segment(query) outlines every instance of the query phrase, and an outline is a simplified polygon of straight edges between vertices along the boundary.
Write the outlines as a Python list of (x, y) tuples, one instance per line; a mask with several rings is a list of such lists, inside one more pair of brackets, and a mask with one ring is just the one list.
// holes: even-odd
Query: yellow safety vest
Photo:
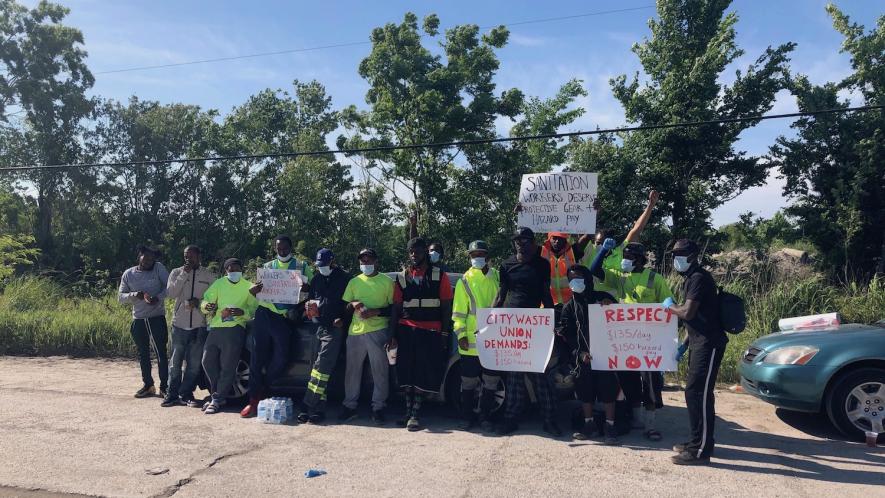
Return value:
[(468, 341), (468, 349), (462, 349), (459, 344), (459, 353), (462, 355), (477, 356), (476, 343), (477, 320), (476, 315), (478, 309), (491, 307), (498, 293), (500, 279), (498, 271), (491, 267), (485, 275), (481, 269), (470, 268), (456, 284), (454, 295), (452, 316), (453, 322), (453, 330), (459, 340), (466, 337)]

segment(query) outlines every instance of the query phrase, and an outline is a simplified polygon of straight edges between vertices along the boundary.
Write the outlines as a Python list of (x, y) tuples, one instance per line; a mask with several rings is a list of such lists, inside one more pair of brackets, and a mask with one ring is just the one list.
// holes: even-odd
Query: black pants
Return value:
[(159, 316), (146, 319), (134, 319), (131, 324), (130, 331), (137, 349), (142, 378), (144, 386), (153, 386), (154, 382), (151, 373), (151, 350), (153, 349), (157, 358), (158, 370), (160, 381), (160, 389), (164, 391), (168, 388), (168, 378), (169, 370), (167, 356), (168, 331), (165, 316)]
[(627, 400), (631, 406), (644, 406), (647, 408), (655, 408), (659, 409), (663, 407), (663, 402), (662, 393), (664, 381), (662, 372), (649, 372), (619, 371), (617, 375), (620, 381), (622, 389)]
[(438, 332), (404, 325), (400, 325), (397, 332), (397, 340), (398, 344), (396, 369), (397, 377), (401, 388), (412, 388), (418, 391), (430, 393), (438, 393), (441, 386), (448, 356), (447, 342), (449, 337), (444, 337)]
[(254, 345), (250, 353), (250, 376), (248, 389), (250, 398), (258, 398), (267, 396), (270, 385), (285, 373), (288, 362), (293, 332), (286, 317), (272, 311), (265, 307), (259, 307), (255, 314), (252, 330)]
[(603, 403), (615, 402), (617, 398), (619, 387), (618, 377), (614, 372), (610, 371), (592, 370), (589, 365), (582, 365), (576, 381), (575, 389), (578, 399), (583, 403), (592, 403), (597, 400)]
[(688, 376), (685, 391), (686, 404), (689, 417), (691, 439), (685, 450), (693, 452), (696, 457), (709, 457), (713, 451), (714, 445), (714, 423), (715, 419), (714, 398), (714, 388), (720, 365), (723, 358), (725, 345), (697, 344), (692, 343), (690, 349)]
[(327, 327), (321, 324), (317, 329), (317, 337), (319, 341), (319, 347), (318, 351), (303, 400), (303, 404), (313, 412), (324, 412), (327, 397), (327, 389), (331, 376), (335, 369), (342, 345), (344, 344), (347, 331), (338, 327)]

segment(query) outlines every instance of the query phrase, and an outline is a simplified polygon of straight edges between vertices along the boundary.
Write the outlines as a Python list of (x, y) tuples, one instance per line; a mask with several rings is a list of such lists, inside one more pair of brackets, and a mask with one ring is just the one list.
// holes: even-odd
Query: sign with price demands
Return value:
[(590, 367), (594, 370), (674, 371), (678, 368), (675, 356), (678, 345), (677, 324), (679, 319), (660, 304), (617, 304), (605, 306), (595, 304), (589, 306), (589, 345), (592, 358)]
[(278, 304), (298, 304), (302, 282), (300, 272), (295, 270), (258, 268), (257, 273), (258, 281), (263, 282), (263, 288), (255, 297), (260, 301)]
[(477, 313), (477, 350), (481, 365), (486, 368), (499, 371), (526, 372), (543, 373), (553, 349), (554, 309), (488, 308), (480, 308)]

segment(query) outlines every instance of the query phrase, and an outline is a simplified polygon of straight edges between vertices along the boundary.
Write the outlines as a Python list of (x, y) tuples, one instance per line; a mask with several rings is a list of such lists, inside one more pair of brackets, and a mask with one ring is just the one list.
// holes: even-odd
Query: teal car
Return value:
[(835, 426), (846, 436), (862, 440), (867, 432), (884, 433), (885, 409), (885, 320), (874, 325), (845, 324), (826, 329), (772, 334), (757, 339), (743, 354), (740, 363), (741, 384), (744, 391), (774, 405), (788, 410), (826, 414)]

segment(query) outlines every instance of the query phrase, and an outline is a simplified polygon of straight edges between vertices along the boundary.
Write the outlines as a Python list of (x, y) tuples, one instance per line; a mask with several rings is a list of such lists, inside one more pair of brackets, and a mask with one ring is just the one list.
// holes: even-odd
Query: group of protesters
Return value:
[[(184, 264), (168, 273), (154, 249), (142, 245), (138, 251), (138, 264), (122, 274), (118, 299), (133, 306), (131, 333), (137, 348), (143, 382), (135, 397), (161, 396), (161, 407), (188, 406), (202, 409), (205, 414), (217, 414), (235, 394), (236, 374), (250, 326), (248, 402), (239, 414), (245, 418), (256, 416), (259, 402), (271, 395), (272, 383), (286, 374), (295, 326), (304, 321), (314, 322), (319, 346), (296, 418), (300, 423), (320, 424), (325, 421), (329, 382), (345, 347), (344, 400), (337, 420), (343, 423), (356, 418), (364, 365), (368, 358), (373, 387), (371, 399), (372, 421), (380, 426), (385, 423), (392, 371), (405, 402), (397, 423), (412, 432), (423, 429), (421, 410), (427, 396), (439, 393), (449, 358), (450, 334), (455, 334), (460, 364), (460, 428), (507, 435), (517, 430), (531, 391), (538, 404), (545, 432), (557, 437), (563, 434), (557, 423), (557, 396), (550, 364), (546, 373), (500, 372), (483, 367), (477, 353), (477, 311), (483, 308), (554, 308), (556, 320), (555, 335), (558, 357), (567, 359), (581, 406), (580, 422), (572, 437), (583, 440), (600, 437), (605, 444), (619, 444), (615, 402), (629, 406), (629, 422), (653, 442), (663, 438), (655, 423), (655, 411), (663, 406), (661, 372), (605, 371), (591, 369), (588, 305), (620, 303), (660, 303), (680, 319), (688, 338), (679, 346), (676, 361), (689, 349), (689, 372), (685, 393), (692, 439), (674, 446), (674, 464), (707, 463), (713, 450), (713, 388), (727, 339), (719, 323), (716, 287), (711, 275), (701, 267), (699, 245), (682, 238), (671, 248), (674, 269), (683, 277), (683, 304), (677, 304), (665, 278), (650, 267), (647, 251), (639, 241), (659, 195), (652, 190), (645, 210), (620, 245), (604, 229), (570, 242), (570, 235), (552, 231), (540, 245), (533, 230), (519, 226), (511, 236), (513, 253), (493, 268), (487, 243), (478, 239), (467, 244), (470, 266), (454, 283), (446, 266), (442, 244), (413, 235), (406, 247), (408, 262), (393, 278), (379, 271), (377, 251), (369, 247), (346, 257), (357, 259), (360, 273), (354, 277), (343, 269), (331, 248), (320, 248), (312, 262), (294, 258), (291, 238), (283, 235), (274, 240), (275, 257), (263, 268), (298, 272), (303, 283), (297, 305), (258, 300), (265, 284), (244, 279), (244, 265), (237, 257), (225, 260), (221, 277), (203, 265), (201, 249), (193, 244), (184, 249)], [(167, 358), (166, 299), (172, 301), (171, 363)], [(198, 400), (193, 396), (203, 370), (208, 378), (210, 397)], [(503, 417), (492, 423), (500, 382), (505, 382)], [(151, 372), (151, 348), (157, 357), (160, 385), (156, 388)]]

